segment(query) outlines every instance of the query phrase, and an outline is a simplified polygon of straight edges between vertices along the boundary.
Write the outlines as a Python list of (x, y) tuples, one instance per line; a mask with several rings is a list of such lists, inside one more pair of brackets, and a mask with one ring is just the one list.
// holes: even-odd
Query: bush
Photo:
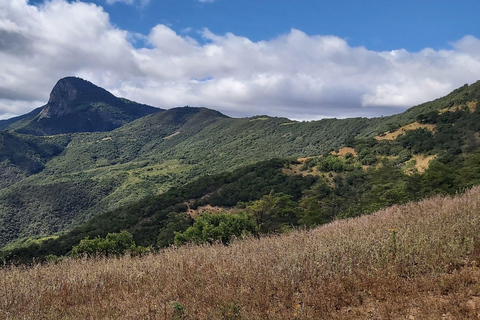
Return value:
[(198, 244), (203, 243), (211, 243), (219, 241), (227, 245), (233, 237), (243, 237), (250, 234), (257, 234), (257, 225), (254, 217), (243, 212), (236, 214), (231, 214), (223, 212), (218, 214), (206, 213), (199, 217), (192, 226), (182, 233), (177, 233), (175, 236), (175, 245), (181, 245), (190, 242)]
[(123, 255), (128, 252), (129, 252), (135, 255), (145, 253), (149, 251), (149, 248), (136, 246), (132, 236), (128, 231), (123, 231), (120, 233), (109, 233), (106, 238), (102, 238), (98, 237), (91, 239), (88, 237), (80, 241), (80, 243), (72, 248), (72, 255), (80, 255), (84, 254), (89, 255), (103, 255), (107, 256), (112, 255)]

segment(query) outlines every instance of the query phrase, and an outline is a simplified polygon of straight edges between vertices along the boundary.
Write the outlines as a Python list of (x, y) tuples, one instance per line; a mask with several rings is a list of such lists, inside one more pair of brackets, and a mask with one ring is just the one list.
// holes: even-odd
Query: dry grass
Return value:
[[(412, 161), (415, 161), (415, 165), (411, 167), (413, 168), (411, 169), (415, 168), (417, 172), (422, 173), (426, 171), (429, 167), (430, 162), (438, 156), (436, 155), (431, 155), (427, 156), (422, 154), (417, 154), (419, 155), (414, 155), (410, 161), (405, 164), (409, 165)], [(407, 168), (407, 174), (411, 174), (415, 170), (408, 170)]]
[(202, 214), (205, 213), (218, 213), (225, 212), (234, 213), (238, 213), (240, 210), (234, 207), (234, 208), (215, 206), (207, 205), (205, 206), (200, 206), (195, 209), (193, 209), (189, 208), (186, 213), (192, 217), (192, 218), (196, 218)]
[(193, 246), (167, 249), (159, 253), (137, 258), (124, 257), (116, 259), (66, 259), (60, 262), (30, 267), (4, 267), (0, 269), (0, 319), (478, 319), (480, 312), (480, 269), (476, 266), (480, 255), (480, 187), (454, 198), (434, 198), (417, 203), (393, 207), (369, 216), (334, 222), (311, 231), (296, 231), (289, 234), (235, 242), (231, 245)]
[(402, 127), (393, 132), (387, 132), (378, 136), (374, 137), (377, 140), (395, 140), (398, 136), (402, 135), (406, 132), (411, 130), (422, 129), (426, 129), (434, 133), (435, 125), (431, 124), (422, 124), (418, 122), (414, 122), (414, 123), (409, 124)]
[(288, 168), (282, 168), (282, 172), (287, 175), (300, 175), (305, 176), (309, 175), (318, 176), (323, 176), (324, 174), (319, 171), (316, 167), (311, 168), (308, 170), (302, 170), (303, 167), (305, 163), (308, 159), (322, 157), (320, 156), (310, 156), (312, 157), (307, 157), (299, 158), (296, 160), (300, 163), (296, 164), (290, 164)]
[(339, 156), (345, 156), (349, 153), (350, 153), (355, 157), (357, 157), (358, 154), (357, 153), (354, 149), (354, 148), (349, 147), (345, 147), (340, 149), (336, 152), (332, 152), (331, 154)]
[(446, 108), (439, 110), (439, 114), (442, 114), (448, 112), (455, 112), (459, 110), (466, 109), (468, 109), (471, 113), (475, 112), (478, 102), (479, 101), (475, 100), (469, 102), (464, 105), (459, 105), (448, 108)]

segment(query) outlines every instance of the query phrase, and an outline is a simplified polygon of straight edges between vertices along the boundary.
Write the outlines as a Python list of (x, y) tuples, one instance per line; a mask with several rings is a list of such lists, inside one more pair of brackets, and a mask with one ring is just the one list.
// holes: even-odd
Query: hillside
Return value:
[[(258, 233), (281, 233), (300, 226), (309, 228), (343, 218), (361, 216), (392, 205), (405, 203), (438, 194), (453, 194), (480, 183), (480, 148), (469, 154), (461, 153), (453, 156), (448, 149), (436, 157), (430, 156), (431, 161), (420, 171), (415, 169), (415, 161), (421, 159), (422, 155), (414, 155), (410, 161), (401, 160), (398, 156), (374, 156), (378, 150), (394, 150), (402, 141), (380, 141), (366, 149), (363, 140), (357, 140), (357, 148), (362, 150), (356, 156), (344, 150), (351, 150), (356, 153), (353, 148), (345, 148), (334, 154), (308, 158), (297, 161), (276, 159), (258, 163), (221, 174), (202, 176), (180, 187), (174, 187), (159, 195), (145, 198), (134, 203), (97, 215), (89, 221), (58, 237), (38, 241), (31, 239), (8, 246), (0, 254), (7, 262), (29, 262), (32, 258), (43, 259), (48, 255), (66, 255), (85, 238), (105, 237), (109, 233), (117, 233), (124, 230), (130, 232), (138, 245), (159, 248), (170, 245), (178, 240), (176, 236), (195, 226), (198, 217), (208, 216), (209, 212), (229, 212), (230, 217), (244, 211), (252, 220)], [(228, 241), (230, 235), (220, 232), (207, 236), (206, 241), (214, 241), (219, 237)], [(442, 152), (433, 142), (431, 151)], [(204, 232), (209, 232), (206, 226)]]
[(127, 255), (119, 258), (69, 258), (29, 268), (9, 266), (1, 268), (0, 287), (4, 294), (0, 310), (0, 318), (59, 318), (82, 319), (88, 318), (143, 319), (348, 319), (477, 319), (479, 307), (480, 247), (477, 236), (480, 226), (479, 187), (455, 197), (437, 197), (403, 206), (395, 206), (368, 216), (334, 222), (309, 231), (294, 231), (288, 234), (236, 241), (228, 246), (218, 244), (165, 249), (157, 253), (133, 258)]
[[(323, 218), (315, 217), (311, 223), (324, 222), (339, 214), (348, 215), (348, 210), (366, 213), (397, 201), (411, 200), (437, 192), (451, 192), (476, 183), (476, 176), (463, 173), (466, 156), (472, 154), (479, 146), (479, 111), (476, 107), (480, 84), (476, 83), (458, 89), (446, 97), (412, 108), (403, 114), (384, 118), (327, 119), (309, 122), (297, 122), (282, 118), (263, 116), (235, 119), (209, 109), (186, 107), (172, 109), (145, 116), (109, 132), (91, 132), (35, 137), (10, 131), (8, 134), (22, 141), (36, 141), (29, 147), (38, 150), (37, 146), (51, 142), (57, 151), (41, 157), (32, 157), (40, 164), (37, 171), (28, 171), (25, 166), (13, 166), (7, 160), (5, 167), (16, 175), (0, 191), (0, 247), (18, 238), (50, 234), (72, 229), (91, 218), (108, 211), (122, 210), (137, 201), (161, 194), (173, 187), (178, 187), (204, 175), (213, 175), (277, 157), (295, 159), (303, 157), (315, 157), (345, 146), (354, 147), (358, 155), (357, 166), (374, 169), (385, 160), (393, 161), (393, 167), (402, 169), (401, 178), (422, 159), (435, 159), (433, 170), (424, 174), (431, 181), (438, 175), (437, 186), (430, 182), (418, 187), (403, 182), (388, 195), (380, 199), (379, 203), (367, 208), (354, 208), (338, 207)], [(365, 180), (362, 171), (345, 172), (339, 175), (332, 166), (332, 176), (324, 183), (342, 188), (338, 200), (326, 197), (335, 204), (348, 194), (349, 181)], [(415, 122), (436, 126), (434, 131), (410, 130), (394, 140), (378, 141), (373, 138)], [(301, 175), (306, 174), (319, 164), (315, 159), (309, 161)], [(2, 146), (2, 152), (12, 155), (13, 150)], [(460, 178), (450, 179), (454, 175), (468, 178), (464, 184)], [(32, 158), (25, 148), (27, 154), (21, 156), (28, 159)], [(153, 228), (158, 234), (161, 224)], [(475, 169), (472, 163), (466, 167)], [(333, 181), (336, 176), (343, 180)], [(399, 198), (398, 191), (404, 192)], [(423, 194), (417, 194), (420, 188)]]

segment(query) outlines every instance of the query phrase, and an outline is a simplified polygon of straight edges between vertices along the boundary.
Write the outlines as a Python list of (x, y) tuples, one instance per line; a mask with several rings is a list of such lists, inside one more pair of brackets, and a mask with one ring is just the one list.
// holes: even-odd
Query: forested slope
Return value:
[[(363, 174), (370, 174), (368, 170), (378, 169), (386, 159), (393, 168), (402, 170), (402, 178), (408, 166), (415, 167), (414, 162), (428, 158), (438, 173), (438, 190), (442, 191), (448, 183), (448, 193), (464, 186), (449, 178), (451, 170), (458, 172), (479, 144), (478, 109), (479, 82), (456, 90), (446, 97), (413, 108), (400, 115), (380, 118), (330, 119), (308, 122), (297, 122), (282, 118), (263, 116), (235, 119), (209, 109), (186, 107), (173, 109), (146, 116), (108, 132), (91, 132), (39, 137), (14, 133), (3, 133), (18, 140), (20, 144), (31, 143), (23, 154), (15, 156), (18, 163), (30, 163), (19, 159), (34, 159), (39, 163), (37, 171), (29, 171), (26, 166), (10, 165), (13, 152), (5, 143), (1, 150), (6, 156), (5, 167), (15, 176), (0, 189), (0, 246), (20, 237), (51, 234), (63, 230), (70, 230), (81, 223), (103, 212), (125, 207), (144, 198), (156, 196), (174, 187), (182, 186), (203, 175), (212, 175), (276, 157), (293, 159), (324, 155), (333, 150), (346, 146), (354, 147), (359, 157), (346, 159), (356, 169), (337, 172), (331, 167), (332, 176), (326, 178), (325, 184), (342, 190), (338, 199), (329, 201), (335, 210), (324, 218), (312, 218), (314, 223), (326, 221), (348, 209), (336, 204), (349, 202), (340, 199), (352, 199), (350, 181), (367, 180)], [(396, 140), (376, 140), (373, 136), (381, 136), (412, 123), (432, 126), (433, 130), (422, 129), (410, 130)], [(319, 160), (314, 159), (303, 165), (308, 170), (318, 166)], [(403, 189), (408, 183), (391, 183), (389, 189)], [(402, 201), (413, 199), (410, 195), (398, 197), (398, 192), (391, 192)], [(38, 155), (27, 150), (49, 150), (45, 155)], [(362, 208), (354, 210), (361, 212), (372, 211)], [(393, 203), (389, 199), (381, 205)], [(468, 186), (475, 183), (468, 179)]]

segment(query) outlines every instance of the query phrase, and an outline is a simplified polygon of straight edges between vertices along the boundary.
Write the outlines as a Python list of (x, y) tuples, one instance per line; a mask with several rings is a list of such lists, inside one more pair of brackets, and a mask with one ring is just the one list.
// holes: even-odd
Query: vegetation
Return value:
[(141, 253), (145, 253), (149, 251), (149, 249), (141, 246), (136, 246), (132, 236), (129, 232), (125, 231), (118, 233), (110, 233), (104, 238), (97, 237), (93, 239), (86, 238), (80, 241), (78, 245), (73, 247), (71, 253), (75, 256), (79, 256), (83, 255), (94, 256), (101, 255), (106, 256), (119, 255), (123, 255), (128, 252), (134, 255)]
[(227, 245), (233, 238), (244, 238), (249, 235), (257, 233), (257, 225), (255, 219), (245, 213), (231, 214), (224, 213), (216, 214), (209, 214), (207, 213), (198, 218), (191, 227), (189, 227), (186, 231), (175, 234), (175, 245), (181, 245), (190, 242), (198, 244), (205, 243), (211, 243), (220, 242)]
[(133, 258), (128, 255), (118, 258), (64, 259), (60, 261), (31, 266), (6, 266), (0, 269), (1, 318), (60, 318), (83, 319), (87, 318), (144, 319), (363, 319), (374, 317), (385, 319), (476, 319), (480, 305), (477, 295), (480, 291), (479, 278), (480, 244), (477, 239), (480, 226), (479, 187), (455, 197), (438, 197), (402, 206), (395, 206), (371, 215), (345, 220), (339, 220), (312, 230), (300, 230), (286, 234), (235, 241), (228, 246), (220, 244), (204, 245), (189, 245), (178, 248), (171, 247), (157, 253)]
[[(476, 318), (480, 307), (478, 278), (480, 210), (478, 204), (480, 177), (480, 82), (457, 89), (446, 97), (413, 108), (400, 115), (375, 119), (331, 119), (304, 123), (264, 116), (235, 120), (209, 109), (184, 107), (146, 116), (112, 131), (66, 134), (40, 137), (18, 133), (36, 112), (8, 124), (10, 131), (0, 131), (0, 246), (6, 245), (0, 253), (4, 266), (0, 268), (0, 318), (143, 318), (188, 319), (355, 319), (375, 316), (392, 319), (419, 318)], [(105, 112), (106, 105), (94, 105)]]
[[(312, 227), (340, 218), (360, 216), (394, 204), (401, 204), (436, 194), (453, 194), (480, 182), (478, 160), (480, 110), (476, 108), (479, 83), (456, 90), (447, 97), (413, 108), (402, 115), (375, 119), (332, 119), (300, 123), (281, 118), (259, 117), (244, 119), (232, 119), (212, 110), (186, 107), (174, 109), (141, 118), (110, 132), (82, 133), (49, 137), (35, 137), (4, 132), (6, 136), (32, 142), (32, 149), (48, 142), (55, 151), (38, 157), (43, 169), (35, 174), (24, 173), (0, 190), (0, 246), (19, 239), (64, 232), (57, 238), (26, 247), (3, 250), (0, 255), (9, 261), (28, 261), (34, 257), (42, 258), (49, 254), (64, 255), (87, 236), (91, 239), (126, 230), (131, 233), (135, 242), (140, 245), (161, 247), (173, 244), (176, 232), (184, 233), (195, 221), (186, 212), (212, 206), (227, 210), (238, 208), (254, 217), (260, 233), (281, 232), (300, 226)], [(381, 128), (388, 127), (388, 131), (397, 130), (407, 119), (410, 124), (418, 120), (419, 129), (407, 131), (393, 140), (377, 139), (386, 132)], [(292, 160), (267, 160), (277, 155), (310, 158), (299, 164)], [(350, 146), (353, 153), (340, 155), (329, 152), (341, 146)], [(416, 163), (427, 158), (425, 169)]]

